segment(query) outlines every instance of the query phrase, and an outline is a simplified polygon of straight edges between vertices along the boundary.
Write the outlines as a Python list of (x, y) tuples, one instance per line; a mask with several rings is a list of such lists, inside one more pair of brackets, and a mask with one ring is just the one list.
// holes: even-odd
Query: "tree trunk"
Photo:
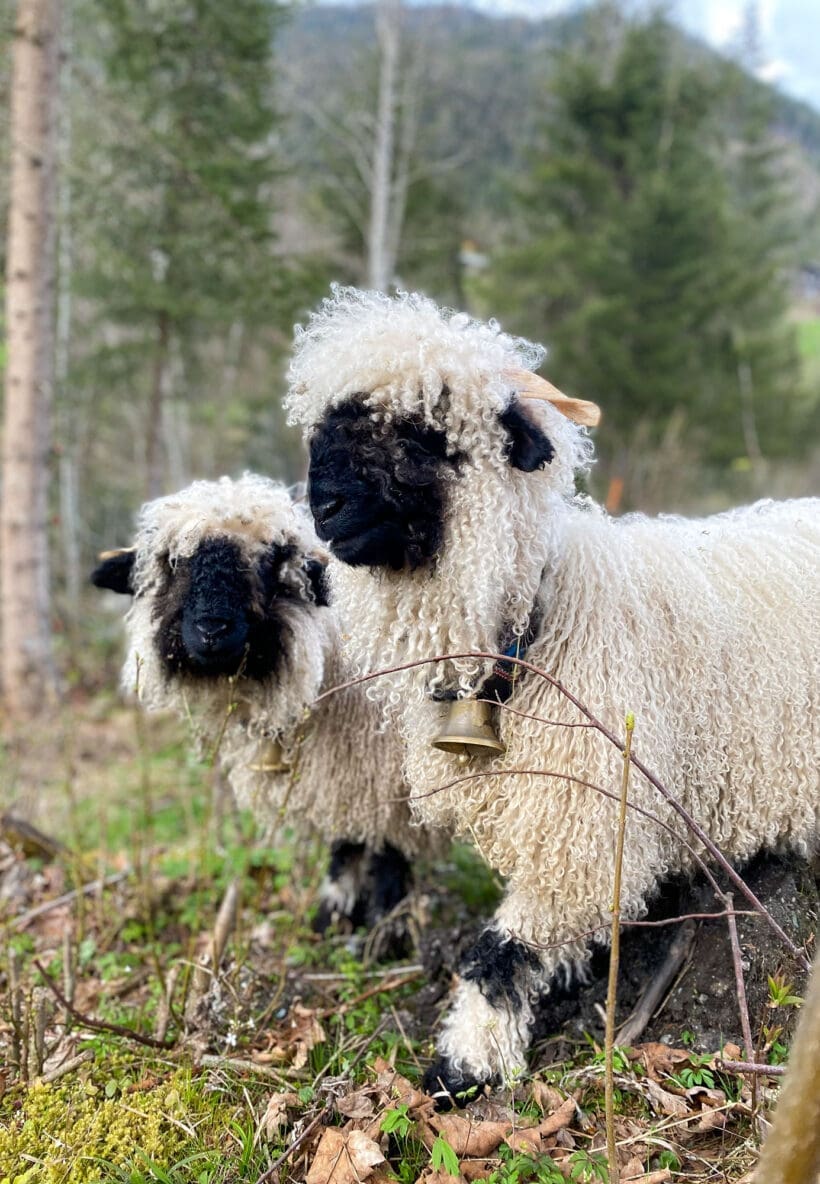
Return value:
[(163, 310), (158, 315), (157, 334), (151, 390), (149, 400), (146, 439), (146, 480), (145, 491), (147, 500), (152, 500), (160, 496), (165, 492), (165, 469), (162, 430), (164, 413), (166, 378), (170, 341), (170, 319), (167, 312)]
[(380, 52), (379, 93), (373, 159), (370, 218), (368, 237), (368, 286), (385, 292), (392, 277), (395, 259), (390, 248), (391, 210), (393, 191), (399, 38), (401, 11), (399, 0), (380, 0), (376, 12), (376, 26)]
[(2, 455), (3, 495), (0, 511), (0, 674), (5, 707), (11, 715), (32, 714), (52, 700), (57, 689), (51, 647), (48, 548), (48, 465), (53, 377), (54, 246), (56, 187), (56, 116), (59, 93), (59, 36), (60, 0), (19, 0), (14, 34), (11, 95), (11, 169), (6, 291), (7, 360)]

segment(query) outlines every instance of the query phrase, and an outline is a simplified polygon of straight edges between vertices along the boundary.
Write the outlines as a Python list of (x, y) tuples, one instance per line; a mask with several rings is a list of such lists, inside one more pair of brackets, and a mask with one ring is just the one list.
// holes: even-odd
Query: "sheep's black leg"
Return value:
[(387, 843), (382, 849), (372, 852), (369, 862), (366, 888), (367, 896), (366, 907), (368, 928), (372, 926), (392, 911), (407, 894), (412, 882), (412, 871), (409, 862), (401, 852), (391, 844)]
[(313, 927), (316, 932), (323, 934), (332, 925), (347, 920), (354, 928), (365, 923), (363, 890), (368, 870), (368, 852), (364, 843), (354, 843), (346, 841), (339, 841), (333, 844), (328, 869), (320, 890), (320, 903)]
[(333, 845), (327, 874), (321, 888), (319, 909), (314, 924), (314, 930), (323, 934), (331, 924), (346, 921), (353, 929), (363, 926), (370, 928), (395, 908), (408, 892), (412, 877), (410, 864), (400, 851), (388, 843), (383, 848), (374, 851), (362, 843), (339, 841)]
[(435, 1098), (438, 1109), (449, 1109), (453, 1104), (462, 1105), (484, 1085), (509, 1076), (522, 1067), (533, 1022), (532, 997), (539, 975), (540, 961), (534, 950), (490, 926), (484, 930), (463, 960), (460, 979), (438, 1043), (438, 1057), (425, 1074), (424, 1087)]

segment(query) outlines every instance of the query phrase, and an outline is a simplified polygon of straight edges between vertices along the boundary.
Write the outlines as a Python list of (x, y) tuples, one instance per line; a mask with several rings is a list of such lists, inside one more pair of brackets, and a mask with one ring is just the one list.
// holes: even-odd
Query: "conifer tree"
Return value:
[[(87, 158), (106, 188), (104, 202), (86, 185), (76, 202), (80, 288), (109, 324), (120, 328), (116, 351), (110, 349), (111, 331), (99, 362), (115, 369), (118, 384), (135, 392), (142, 408), (146, 478), (143, 494), (155, 497), (169, 482), (169, 450), (174, 444), (166, 413), (169, 391), (206, 384), (210, 371), (232, 371), (229, 354), (247, 340), (249, 327), (275, 322), (290, 291), (286, 270), (276, 258), (273, 222), (277, 169), (271, 54), (281, 11), (271, 0), (237, 0), (229, 6), (210, 0), (165, 0), (160, 4), (132, 4), (125, 0), (90, 0), (98, 44), (89, 50), (91, 65), (82, 77), (86, 101), (99, 106), (100, 152), (94, 153), (90, 127), (85, 130)], [(224, 356), (214, 365), (215, 341), (224, 342)], [(83, 240), (85, 210), (94, 241)], [(102, 79), (94, 69), (95, 58), (105, 64)]]
[[(759, 408), (797, 378), (783, 323), (785, 298), (775, 213), (786, 201), (771, 171), (772, 159), (742, 126), (735, 144), (728, 143), (723, 131), (731, 88), (726, 65), (697, 58), (662, 14), (629, 23), (608, 4), (591, 13), (584, 42), (564, 55), (551, 78), (543, 141), (527, 178), (512, 200), (516, 237), (500, 254), (490, 284), (490, 297), (512, 326), (550, 344), (549, 376), (570, 391), (599, 402), (607, 413), (599, 441), (604, 459), (629, 470), (637, 431), (642, 449), (660, 442), (672, 421), (683, 417), (687, 438), (705, 459), (725, 462), (748, 453), (751, 417), (744, 419), (743, 399)], [(745, 387), (753, 361), (753, 396)]]

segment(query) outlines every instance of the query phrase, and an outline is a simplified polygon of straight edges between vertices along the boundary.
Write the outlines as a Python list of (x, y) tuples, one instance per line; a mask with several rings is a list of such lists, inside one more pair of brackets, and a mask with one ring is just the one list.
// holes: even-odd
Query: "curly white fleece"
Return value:
[[(421, 296), (386, 297), (337, 289), (297, 337), (288, 401), (292, 418), (310, 431), (328, 407), (359, 391), (380, 418), (420, 413), (468, 457), (449, 487), (443, 545), (433, 568), (396, 573), (332, 564), (333, 586), (353, 658), (365, 671), (463, 649), (495, 652), (503, 626), (522, 630), (534, 604), (540, 609), (540, 629), (526, 659), (558, 679), (620, 736), (627, 711), (636, 715), (634, 750), (689, 809), (729, 857), (741, 861), (763, 847), (807, 848), (817, 842), (820, 815), (817, 683), (820, 659), (820, 499), (760, 504), (700, 521), (633, 515), (617, 521), (573, 490), (573, 472), (590, 461), (589, 438), (548, 404), (525, 404), (555, 445), (556, 457), (543, 471), (525, 474), (509, 467), (497, 414), (514, 395), (503, 370), (535, 355), (497, 330), (441, 311)], [(455, 757), (430, 746), (444, 709), (421, 697), (431, 681), (430, 667), (392, 676), (385, 697), (400, 710), (407, 747), (406, 769), (418, 819), (470, 837), (489, 864), (507, 877), (507, 893), (493, 921), (500, 934), (555, 948), (540, 951), (542, 978), (588, 957), (587, 931), (610, 921), (617, 804), (583, 782), (618, 793), (622, 766), (620, 753), (592, 728), (559, 726), (584, 719), (549, 683), (530, 673), (520, 678), (499, 722), (507, 753), (460, 766)], [(495, 1029), (482, 1018), (488, 1004), (471, 983), (461, 984), (438, 1047), (459, 1068), (481, 1077), (522, 1067), (529, 1026), (499, 1015)], [(627, 828), (623, 891), (623, 915), (636, 917), (661, 876), (693, 865), (687, 846), (656, 823), (633, 812)], [(682, 824), (643, 777), (634, 775), (629, 797), (683, 834)], [(462, 662), (456, 674), (463, 689), (473, 684), (476, 668)]]
[[(198, 481), (176, 494), (147, 503), (138, 514), (135, 540), (134, 599), (126, 618), (128, 651), (121, 682), (150, 709), (171, 708), (192, 722), (200, 747), (207, 753), (218, 743), (218, 754), (240, 803), (249, 807), (269, 829), (283, 822), (300, 830), (311, 829), (327, 840), (341, 837), (379, 847), (388, 841), (409, 857), (429, 847), (429, 839), (412, 823), (406, 802), (392, 800), (406, 794), (399, 743), (381, 728), (381, 714), (360, 688), (348, 688), (311, 707), (319, 693), (346, 680), (335, 614), (309, 600), (304, 560), (322, 552), (307, 514), (294, 505), (285, 487), (258, 475), (246, 474), (238, 480)], [(228, 538), (238, 545), (243, 562), (251, 569), (270, 544), (292, 545), (296, 552), (280, 569), (279, 578), (290, 586), (296, 598), (281, 605), (290, 626), (282, 642), (290, 647), (284, 672), (263, 680), (220, 677), (205, 679), (169, 674), (158, 651), (154, 610), (167, 567), (194, 553), (204, 538)], [(273, 772), (271, 741), (279, 743), (289, 772)]]

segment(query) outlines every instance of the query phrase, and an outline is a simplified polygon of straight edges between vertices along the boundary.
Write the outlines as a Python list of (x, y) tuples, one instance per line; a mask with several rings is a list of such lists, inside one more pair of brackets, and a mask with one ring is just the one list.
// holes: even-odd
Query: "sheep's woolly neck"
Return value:
[[(484, 324), (442, 309), (420, 295), (408, 294), (395, 298), (338, 287), (305, 327), (297, 330), (287, 403), (291, 421), (301, 423), (308, 433), (327, 411), (357, 393), (381, 421), (411, 416), (445, 432), (450, 450), (466, 458), (449, 481), (444, 543), (434, 567), (396, 573), (332, 566), (333, 595), (350, 638), (350, 651), (364, 669), (373, 670), (439, 653), (497, 649), (500, 627), (523, 633), (551, 550), (551, 524), (557, 507), (573, 494), (575, 472), (590, 463), (591, 445), (586, 433), (546, 403), (528, 401), (527, 412), (542, 425), (555, 449), (555, 458), (544, 472), (524, 473), (510, 467), (505, 432), (498, 418), (515, 396), (507, 371), (511, 368), (535, 368), (544, 357), (541, 348), (503, 333), (495, 323)], [(397, 702), (413, 684), (418, 694), (445, 674), (422, 671), (395, 682), (388, 696)], [(457, 663), (459, 685), (469, 690), (479, 670), (477, 663)]]

